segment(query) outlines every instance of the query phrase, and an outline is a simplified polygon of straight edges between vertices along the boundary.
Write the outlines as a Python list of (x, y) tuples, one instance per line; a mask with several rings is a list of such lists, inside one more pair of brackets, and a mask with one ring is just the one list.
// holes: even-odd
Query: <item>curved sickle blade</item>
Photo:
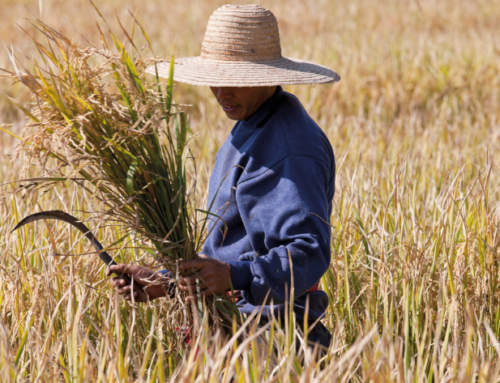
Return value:
[[(48, 219), (60, 220), (69, 224), (81, 231), (91, 242), (93, 246), (98, 253), (100, 259), (109, 266), (117, 264), (116, 263), (107, 252), (103, 250), (103, 247), (87, 226), (80, 221), (75, 217), (62, 211), (56, 210), (52, 211), (46, 211), (33, 214), (30, 215), (21, 220), (14, 228), (12, 232), (31, 222)], [(127, 274), (113, 273), (118, 277), (125, 280), (127, 284), (131, 283), (130, 277)]]

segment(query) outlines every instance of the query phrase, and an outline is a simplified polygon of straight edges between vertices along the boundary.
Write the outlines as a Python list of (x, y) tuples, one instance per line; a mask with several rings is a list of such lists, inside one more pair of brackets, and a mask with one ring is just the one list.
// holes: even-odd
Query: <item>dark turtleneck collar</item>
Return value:
[(247, 127), (259, 128), (263, 126), (274, 114), (281, 104), (284, 92), (281, 86), (277, 86), (274, 94), (259, 107), (257, 111), (248, 118), (240, 122)]

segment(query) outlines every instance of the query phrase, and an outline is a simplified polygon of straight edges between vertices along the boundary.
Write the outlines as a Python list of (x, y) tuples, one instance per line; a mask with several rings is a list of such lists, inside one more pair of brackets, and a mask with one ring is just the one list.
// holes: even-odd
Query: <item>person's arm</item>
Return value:
[[(304, 294), (318, 282), (329, 266), (330, 260), (330, 225), (328, 193), (330, 176), (333, 171), (327, 163), (314, 158), (302, 156), (289, 156), (258, 177), (246, 180), (237, 185), (236, 200), (246, 229), (251, 235), (255, 252), (243, 253), (237, 262), (230, 263), (234, 290), (243, 290), (243, 297), (252, 305), (262, 305), (269, 291), (268, 304), (271, 300), (276, 304), (283, 303), (290, 292), (285, 286), (290, 288), (293, 268), (294, 295), (298, 297)], [(263, 248), (255, 248), (263, 243)]]

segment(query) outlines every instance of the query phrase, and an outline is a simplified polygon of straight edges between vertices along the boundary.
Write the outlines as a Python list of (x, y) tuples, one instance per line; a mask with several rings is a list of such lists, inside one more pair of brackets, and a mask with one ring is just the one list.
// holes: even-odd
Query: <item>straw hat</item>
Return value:
[[(210, 17), (203, 43), (200, 56), (187, 58), (175, 59), (174, 64), (174, 80), (180, 82), (202, 86), (235, 87), (270, 86), (278, 85), (299, 84), (332, 83), (340, 80), (339, 75), (326, 67), (313, 63), (296, 59), (286, 58), (281, 55), (281, 50), (278, 25), (275, 16), (267, 9), (259, 5), (225, 5), (215, 11)], [(159, 77), (168, 78), (169, 70), (169, 62), (157, 63)], [(147, 68), (148, 73), (155, 74), (155, 66)]]

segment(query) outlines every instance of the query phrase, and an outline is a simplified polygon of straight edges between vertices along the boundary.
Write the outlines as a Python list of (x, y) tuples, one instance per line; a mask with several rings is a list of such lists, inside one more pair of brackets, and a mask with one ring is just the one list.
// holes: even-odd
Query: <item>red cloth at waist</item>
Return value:
[(316, 283), (309, 291), (308, 289), (308, 293), (317, 292), (319, 290), (319, 286), (320, 282)]

